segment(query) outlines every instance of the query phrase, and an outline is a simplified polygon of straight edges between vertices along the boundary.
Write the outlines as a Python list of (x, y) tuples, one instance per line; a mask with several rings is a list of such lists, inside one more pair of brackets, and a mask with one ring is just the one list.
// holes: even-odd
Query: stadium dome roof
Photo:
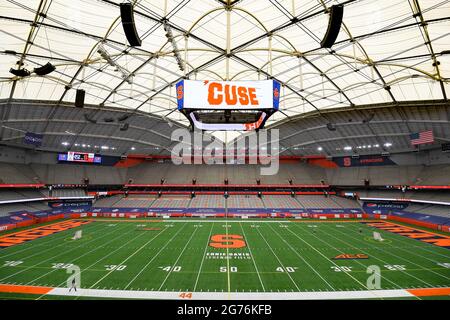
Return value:
[[(350, 0), (346, 1), (312, 0), (301, 1), (297, 0), (142, 0), (132, 1), (137, 29), (142, 41), (142, 47), (129, 47), (121, 23), (119, 5), (122, 1), (112, 0), (84, 0), (76, 1), (54, 0), (0, 0), (0, 54), (0, 97), (3, 101), (22, 100), (52, 101), (58, 105), (75, 102), (75, 89), (84, 89), (86, 93), (86, 104), (93, 105), (99, 112), (111, 107), (123, 109), (132, 115), (145, 113), (158, 118), (169, 119), (181, 125), (188, 125), (188, 121), (176, 110), (175, 83), (181, 79), (250, 80), (273, 78), (282, 83), (282, 99), (279, 111), (266, 124), (273, 126), (311, 112), (321, 113), (334, 108), (353, 108), (359, 106), (385, 103), (394, 105), (401, 102), (447, 101), (450, 77), (450, 0)], [(343, 3), (345, 9), (343, 23), (338, 39), (332, 49), (321, 48), (320, 43), (327, 29), (330, 6)], [(32, 75), (23, 77), (11, 75), (10, 69), (24, 68), (30, 70), (45, 65), (49, 62), (56, 67), (55, 71), (45, 76)], [(169, 40), (166, 33), (167, 25), (171, 29), (176, 46)], [(9, 118), (9, 109), (3, 108), (1, 123)], [(183, 69), (178, 65), (175, 53), (181, 58)]]

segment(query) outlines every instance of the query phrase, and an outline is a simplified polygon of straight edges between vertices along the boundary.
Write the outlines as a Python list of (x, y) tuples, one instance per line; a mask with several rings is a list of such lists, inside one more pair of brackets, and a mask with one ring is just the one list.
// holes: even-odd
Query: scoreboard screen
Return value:
[(58, 154), (58, 161), (72, 162), (91, 163), (97, 163), (97, 164), (101, 163), (101, 157), (97, 156), (93, 153), (73, 152), (69, 152), (62, 154)]

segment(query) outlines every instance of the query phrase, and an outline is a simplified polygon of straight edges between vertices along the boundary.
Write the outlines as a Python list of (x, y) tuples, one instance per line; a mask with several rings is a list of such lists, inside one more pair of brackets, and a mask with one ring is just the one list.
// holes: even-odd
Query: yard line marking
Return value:
[[(229, 250), (228, 245), (226, 249), (227, 254), (226, 258), (227, 264), (227, 277), (228, 295), (228, 300), (230, 300), (231, 288), (231, 280), (230, 269), (229, 254)], [(226, 234), (228, 240), (228, 216), (226, 215), (225, 223), (226, 229)]]
[(211, 224), (211, 228), (209, 234), (204, 251), (203, 258), (200, 265), (197, 275), (193, 291), (195, 292), (198, 284), (199, 279), (203, 265), (206, 255), (210, 240), (212, 232), (214, 225), (215, 224)]
[[(124, 245), (111, 252), (107, 255), (98, 260), (94, 263), (83, 269), (86, 271), (91, 267), (100, 261), (109, 256), (120, 249), (128, 243), (136, 239), (142, 235), (138, 235), (124, 244)], [(97, 250), (98, 249), (103, 248), (103, 245), (98, 246), (100, 247), (96, 247), (73, 260), (74, 262), (87, 255)], [(33, 282), (39, 280), (39, 279), (48, 275), (54, 272), (58, 271), (58, 269), (55, 269), (51, 271), (46, 273), (39, 277), (31, 281)], [(130, 231), (125, 233), (121, 236), (117, 238), (114, 238), (109, 241), (106, 242), (105, 245), (123, 237), (124, 236), (132, 232), (134, 230), (130, 230)], [(62, 282), (60, 285), (64, 284), (66, 282)]]
[[(327, 260), (333, 264), (333, 265), (338, 267), (338, 266), (335, 262), (330, 259), (317, 249), (306, 241), (300, 237), (289, 228), (286, 230), (288, 231), (303, 242), (305, 243), (315, 251), (318, 253)], [(365, 285), (353, 276), (348, 272), (347, 271), (343, 271), (344, 273), (354, 280), (364, 288), (367, 288), (366, 285)], [(341, 251), (333, 247), (336, 250), (340, 252), (342, 252)], [(329, 246), (332, 247), (328, 243), (324, 242)], [(299, 226), (297, 223), (295, 226)]]
[(250, 245), (245, 234), (245, 232), (241, 223), (239, 221), (239, 224), (242, 230), (245, 241), (246, 239), (247, 247), (252, 258), (253, 263), (258, 276), (260, 282), (264, 292), (266, 291), (262, 280), (258, 269), (255, 261), (253, 257), (253, 253), (252, 253)]
[[(276, 254), (273, 249), (259, 230), (261, 228), (255, 228), (264, 241), (275, 257), (283, 268), (284, 270), (285, 268), (285, 267), (283, 263), (281, 262), (279, 258)], [(289, 278), (299, 292), (301, 291), (300, 289), (289, 273), (290, 272), (285, 272), (285, 273)]]
[[(77, 246), (68, 251), (63, 252), (56, 255), (52, 256), (49, 258), (39, 262), (40, 263), (35, 264), (31, 267), (29, 267), (15, 273), (1, 279), (0, 280), (1, 281), (2, 281), (16, 275), (26, 271), (32, 268), (42, 264), (57, 257), (61, 255), (66, 254), (80, 248), (80, 246)], [(110, 235), (113, 231), (110, 232), (105, 234), (99, 238), (91, 240), (83, 244), (84, 245), (88, 243), (94, 242), (99, 240)]]
[(174, 268), (177, 264), (179, 260), (182, 256), (184, 252), (188, 246), (193, 237), (196, 233), (199, 228), (195, 228), (194, 233), (193, 231), (189, 239), (186, 243), (184, 247), (178, 257), (174, 263), (172, 267), (169, 271), (167, 275), (161, 284), (159, 288), (160, 291), (171, 274)]
[[(178, 230), (172, 237), (169, 241), (167, 241), (165, 245), (161, 248), (143, 268), (141, 268), (140, 272), (128, 283), (124, 289), (127, 289), (131, 284), (133, 282), (139, 277), (142, 273), (154, 260), (168, 245), (178, 234), (179, 233), (183, 230), (186, 225), (186, 224)], [(152, 289), (153, 291), (153, 288)]]
[[(150, 243), (160, 235), (168, 229), (166, 228), (164, 229), (163, 229), (157, 234), (148, 241), (134, 252), (134, 253), (127, 257), (126, 259), (119, 263), (119, 265), (122, 265), (131, 258), (139, 252), (147, 245)], [(111, 274), (115, 270), (110, 270), (106, 275), (101, 278), (90, 287), (91, 288), (96, 285), (102, 281)], [(139, 236), (132, 239), (133, 240), (134, 240), (141, 236)], [(130, 239), (124, 246), (130, 242), (131, 241)], [(146, 233), (142, 233), (143, 236)], [(102, 258), (100, 261), (103, 260)]]
[(335, 289), (325, 278), (321, 276), (319, 272), (312, 267), (294, 248), (284, 239), (283, 238), (278, 232), (269, 225), (270, 228), (281, 238), (288, 246), (299, 258), (307, 264), (309, 268), (321, 278), (332, 290), (336, 290)]
[[(430, 269), (429, 270), (425, 267), (421, 265), (400, 256), (395, 255), (389, 252), (389, 250), (384, 251), (380, 248), (377, 247), (370, 244), (371, 248), (374, 249), (378, 250), (400, 259), (409, 263), (428, 270), (429, 271), (446, 279), (450, 279), (450, 278), (445, 276)], [(412, 277), (413, 277), (422, 282), (426, 284), (431, 286), (432, 285), (427, 282), (422, 280), (402, 270), (398, 270), (404, 273), (405, 273)], [(361, 240), (348, 234), (345, 234), (346, 235), (351, 238), (363, 243)], [(374, 257), (378, 260), (384, 263), (388, 263), (383, 260), (376, 257)], [(342, 234), (344, 234), (344, 233), (341, 232), (336, 230), (334, 230)], [(339, 239), (339, 240), (344, 243), (348, 243), (344, 241)], [(357, 249), (354, 246), (353, 249)], [(337, 239), (336, 237), (332, 236), (333, 237)], [(403, 249), (397, 248), (401, 250)], [(405, 251), (407, 250), (402, 250)], [(414, 255), (417, 256), (419, 255)]]

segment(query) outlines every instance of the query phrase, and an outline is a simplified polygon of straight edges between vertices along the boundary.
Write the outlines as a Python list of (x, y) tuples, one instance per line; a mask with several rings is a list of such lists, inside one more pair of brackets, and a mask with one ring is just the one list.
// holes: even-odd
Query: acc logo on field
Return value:
[(337, 260), (355, 259), (368, 259), (369, 257), (368, 255), (364, 254), (341, 254), (337, 256), (332, 259)]
[(241, 248), (246, 247), (246, 243), (244, 240), (243, 236), (239, 235), (222, 235), (218, 234), (220, 235), (215, 235), (211, 237), (211, 241), (208, 245), (215, 248), (224, 249), (237, 249)]

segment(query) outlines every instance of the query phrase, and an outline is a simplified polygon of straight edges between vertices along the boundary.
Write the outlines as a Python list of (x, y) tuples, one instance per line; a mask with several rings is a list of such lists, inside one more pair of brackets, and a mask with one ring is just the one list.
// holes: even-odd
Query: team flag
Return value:
[(42, 134), (38, 134), (30, 132), (26, 132), (25, 136), (24, 137), (24, 143), (33, 145), (37, 147), (41, 146), (43, 141), (44, 136)]
[(410, 140), (412, 145), (419, 145), (423, 144), (432, 143), (434, 142), (434, 135), (432, 130), (427, 130), (429, 131), (423, 131), (418, 133), (414, 133), (410, 135)]

